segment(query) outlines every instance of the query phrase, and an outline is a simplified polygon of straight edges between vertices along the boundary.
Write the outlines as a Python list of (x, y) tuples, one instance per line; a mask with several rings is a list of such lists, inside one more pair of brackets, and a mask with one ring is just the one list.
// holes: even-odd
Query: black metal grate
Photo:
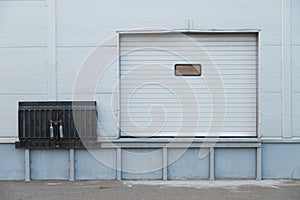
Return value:
[(87, 144), (91, 144), (95, 143), (97, 136), (97, 122), (96, 101), (52, 101), (50, 102), (19, 102), (19, 139), (20, 141), (16, 143), (16, 148), (83, 148)]

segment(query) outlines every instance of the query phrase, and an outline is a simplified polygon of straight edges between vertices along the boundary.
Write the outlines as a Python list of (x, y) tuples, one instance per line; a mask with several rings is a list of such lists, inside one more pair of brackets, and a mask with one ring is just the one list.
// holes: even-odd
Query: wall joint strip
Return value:
[(209, 159), (209, 180), (214, 181), (215, 179), (215, 166), (213, 165), (215, 165), (214, 161), (215, 163), (214, 154), (215, 154), (214, 151), (214, 147), (212, 147), (210, 148)]
[(162, 176), (163, 180), (168, 180), (167, 169), (168, 171), (168, 158), (167, 151), (167, 147), (163, 147), (163, 159), (162, 157), (163, 161), (163, 172)]
[(121, 148), (117, 148), (116, 168), (118, 169), (116, 169), (117, 177), (116, 175), (117, 180), (121, 180), (122, 178), (122, 158), (121, 153), (122, 155)]
[(261, 147), (257, 147), (256, 150), (256, 180), (258, 180), (258, 181), (262, 179), (261, 176)]
[(30, 168), (31, 170), (30, 163), (30, 151), (29, 149), (25, 149), (25, 181), (30, 181)]
[(70, 154), (69, 158), (70, 156), (69, 165), (70, 163), (69, 171), (70, 175), (69, 173), (69, 179), (70, 181), (74, 181), (75, 179), (74, 174), (75, 176), (75, 162), (74, 153), (74, 149), (70, 149)]

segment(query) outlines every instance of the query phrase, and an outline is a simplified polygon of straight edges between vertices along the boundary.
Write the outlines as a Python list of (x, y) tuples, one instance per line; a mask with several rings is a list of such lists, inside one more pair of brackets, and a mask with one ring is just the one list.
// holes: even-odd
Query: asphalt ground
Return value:
[(232, 180), (210, 181), (191, 181), (186, 180), (182, 181), (32, 181), (28, 182), (22, 181), (0, 181), (0, 200), (89, 200), (149, 200), (155, 200), (159, 199), (168, 200), (218, 200), (253, 200), (300, 200), (300, 181), (286, 180), (265, 180), (261, 181), (249, 180)]

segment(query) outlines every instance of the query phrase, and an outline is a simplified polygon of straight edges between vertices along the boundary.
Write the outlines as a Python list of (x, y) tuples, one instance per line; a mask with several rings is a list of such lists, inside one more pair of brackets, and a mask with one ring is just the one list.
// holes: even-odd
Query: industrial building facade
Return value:
[(300, 106), (299, 101), (300, 67), (300, 2), (296, 0), (240, 1), (236, 0), (224, 1), (219, 0), (186, 2), (182, 0), (141, 2), (136, 0), (103, 2), (94, 0), (86, 1), (53, 0), (21, 1), (0, 1), (0, 50), (1, 82), (0, 91), (1, 99), (0, 128), (0, 180), (33, 180), (48, 179), (71, 180), (104, 179), (112, 180), (139, 179), (160, 179), (164, 180), (185, 179), (275, 179), (279, 178), (300, 179)]

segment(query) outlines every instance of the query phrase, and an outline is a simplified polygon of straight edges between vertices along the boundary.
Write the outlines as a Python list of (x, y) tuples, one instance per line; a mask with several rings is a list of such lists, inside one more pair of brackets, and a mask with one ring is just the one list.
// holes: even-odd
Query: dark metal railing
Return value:
[(83, 148), (87, 145), (95, 143), (97, 136), (97, 120), (96, 101), (49, 101), (47, 102), (19, 102), (19, 108), (18, 112), (19, 122), (19, 141), (15, 143), (17, 148)]

